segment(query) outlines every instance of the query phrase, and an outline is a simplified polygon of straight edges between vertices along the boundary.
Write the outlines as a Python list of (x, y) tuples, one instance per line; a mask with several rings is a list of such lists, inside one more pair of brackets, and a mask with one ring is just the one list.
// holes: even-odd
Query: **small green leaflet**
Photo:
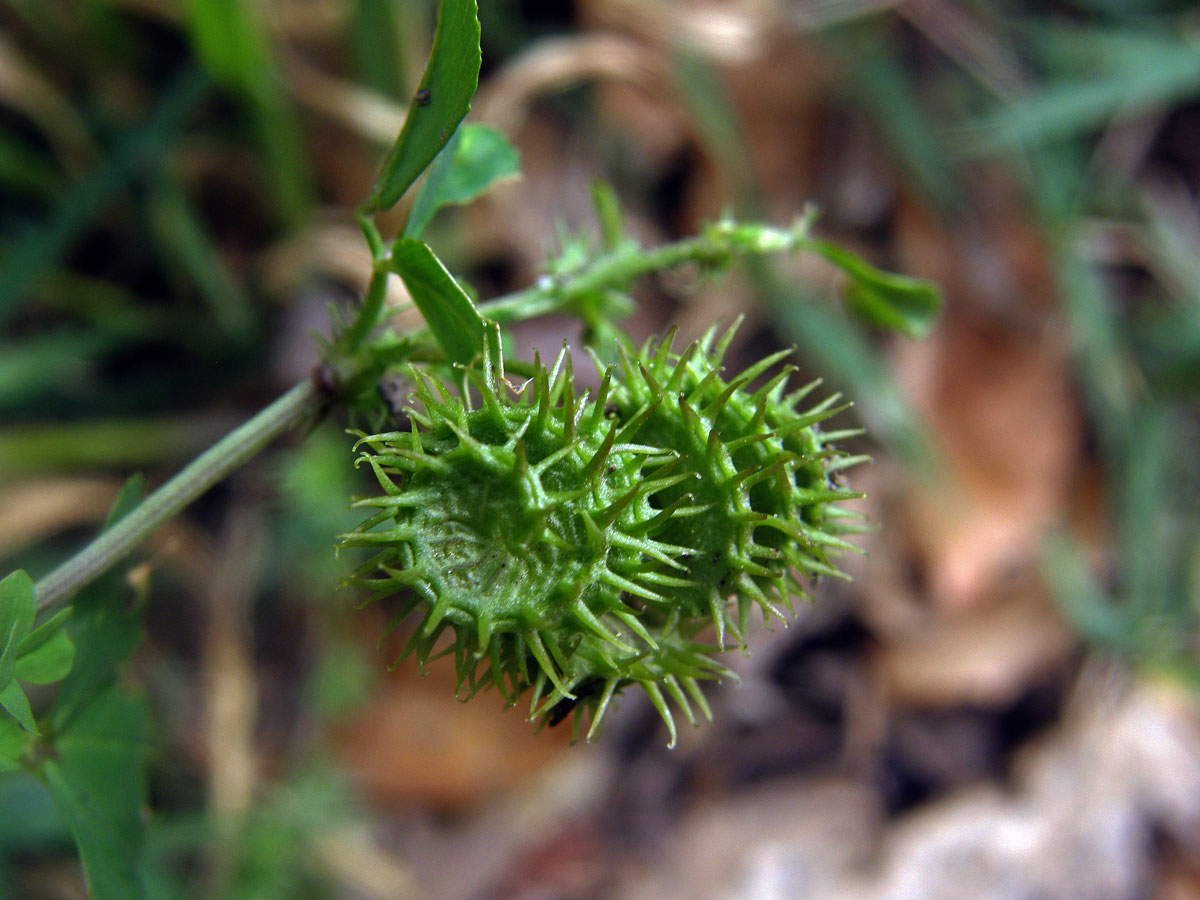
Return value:
[(591, 188), (591, 194), (605, 249), (610, 252), (619, 249), (625, 238), (623, 221), (619, 198), (615, 189), (611, 184), (601, 181), (594, 181)]
[(75, 655), (75, 647), (67, 633), (66, 625), (71, 616), (70, 608), (61, 611), (27, 635), (19, 646), (15, 670), (16, 677), (20, 680), (36, 684), (49, 684), (65, 678), (72, 666)]
[(851, 280), (845, 291), (845, 300), (852, 310), (867, 322), (881, 327), (898, 330), (912, 338), (924, 337), (932, 328), (941, 310), (943, 301), (937, 288), (925, 280), (879, 270), (851, 252), (825, 241), (814, 240), (805, 242), (804, 246), (824, 257), (844, 272)]
[(35, 586), (27, 574), (19, 569), (0, 582), (0, 706), (12, 716), (24, 731), (36, 734), (37, 728), (29, 702), (18, 678), (42, 684), (60, 679), (69, 671), (73, 655), (73, 647), (63, 631), (66, 616), (60, 614), (33, 631), (36, 608)]
[(0, 773), (16, 770), (20, 769), (19, 761), (26, 747), (30, 743), (31, 735), (22, 728), (13, 718), (6, 716), (0, 716)]
[(19, 682), (14, 678), (8, 682), (6, 686), (0, 690), (0, 706), (11, 715), (24, 730), (32, 734), (37, 734), (37, 728), (29, 701)]
[(0, 581), (0, 705), (9, 715), (0, 715), (0, 770), (11, 768), (38, 729), (26, 694), (18, 679), (38, 683), (48, 683), (63, 678), (70, 669), (75, 651), (63, 627), (70, 613), (63, 611), (36, 629), (32, 628), (36, 613), (35, 585), (24, 570), (18, 570)]
[(92, 900), (135, 900), (145, 895), (138, 872), (144, 827), (141, 812), (146, 792), (145, 764), (150, 745), (146, 701), (125, 696), (116, 685), (109, 685), (74, 719), (69, 729), (56, 738), (53, 755), (46, 758), (39, 769), (53, 799), (76, 841)]
[[(127, 696), (116, 683), (116, 671), (137, 645), (141, 636), (141, 606), (128, 604), (125, 566), (116, 567), (79, 593), (74, 602), (68, 630), (78, 648), (51, 709), (45, 717), (54, 740), (38, 753), (38, 772), (77, 845), (92, 900), (138, 900), (146, 895), (138, 871), (145, 832), (142, 811), (146, 796), (146, 761), (150, 743), (145, 698)], [(61, 630), (66, 621), (56, 617), (30, 635), (32, 667), (39, 676), (53, 673), (64, 664), (45, 648), (62, 645), (54, 626)], [(136, 475), (124, 484), (106, 520), (106, 529), (137, 507), (142, 495), (143, 481)]]
[(390, 209), (432, 161), (449, 140), (470, 108), (470, 101), (477, 87), (481, 62), (480, 29), (475, 0), (442, 0), (430, 59), (397, 141), (390, 150), (372, 190), (361, 208), (361, 212), (368, 213)]
[(391, 267), (402, 279), (411, 297), (425, 319), (449, 362), (467, 364), (483, 354), (488, 322), (481, 316), (470, 298), (428, 246), (419, 240), (402, 239), (395, 242), (390, 258)]
[(21, 569), (0, 580), (0, 689), (4, 688), (13, 678), (20, 644), (31, 631), (36, 613), (36, 602), (34, 585), (28, 574)]
[(501, 133), (487, 126), (464, 123), (432, 164), (415, 200), (404, 230), (404, 238), (418, 238), (438, 210), (445, 206), (467, 204), (499, 182), (520, 174), (520, 158), (518, 152)]
[[(119, 567), (106, 574), (79, 594), (74, 602), (69, 633), (78, 649), (72, 665), (58, 691), (54, 705), (47, 717), (56, 733), (71, 729), (71, 723), (113, 682), (118, 666), (126, 660), (141, 640), (141, 611), (125, 602), (124, 567)], [(144, 490), (144, 480), (140, 474), (126, 480), (110, 510), (105, 525), (106, 531), (140, 504)]]

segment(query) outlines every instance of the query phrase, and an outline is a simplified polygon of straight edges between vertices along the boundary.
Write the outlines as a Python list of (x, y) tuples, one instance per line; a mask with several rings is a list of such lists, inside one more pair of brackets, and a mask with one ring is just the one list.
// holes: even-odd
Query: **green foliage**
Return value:
[(407, 219), (403, 234), (405, 238), (418, 238), (438, 210), (449, 205), (459, 205), (471, 202), (498, 182), (517, 176), (520, 171), (519, 154), (503, 135), (491, 128), (481, 125), (463, 124), (431, 165)]
[(23, 681), (36, 684), (49, 684), (62, 680), (72, 668), (75, 655), (75, 647), (67, 632), (66, 626), (71, 616), (71, 610), (62, 610), (27, 635), (19, 647), (15, 670), (16, 677)]
[(36, 602), (33, 582), (24, 571), (18, 570), (0, 581), (0, 705), (13, 719), (1, 717), (6, 734), (0, 753), (0, 765), (11, 765), (25, 747), (14, 735), (11, 722), (15, 722), (23, 731), (36, 734), (37, 729), (32, 710), (20, 681), (38, 684), (54, 682), (64, 677), (71, 667), (75, 649), (64, 628), (68, 614), (63, 612), (34, 629)]
[[(149, 744), (149, 723), (144, 699), (127, 696), (115, 682), (118, 669), (141, 639), (141, 610), (126, 605), (121, 571), (114, 571), (84, 592), (71, 609), (53, 617), (29, 636), (31, 668), (38, 677), (64, 678), (54, 702), (44, 718), (49, 727), (45, 739), (26, 751), (31, 765), (50, 790), (53, 800), (77, 845), (91, 895), (97, 900), (143, 896), (138, 871), (143, 830), (142, 807), (146, 791), (145, 765)], [(112, 526), (137, 506), (143, 492), (140, 478), (128, 481), (111, 510), (106, 528)]]
[(277, 787), (265, 801), (248, 814), (238, 831), (233, 852), (233, 868), (224, 891), (219, 895), (228, 900), (290, 900), (297, 897), (319, 897), (332, 895), (327, 886), (328, 876), (319, 866), (321, 840), (335, 834), (353, 821), (356, 812), (350, 788), (343, 776), (327, 768), (303, 767)]
[(402, 279), (414, 303), (421, 312), (448, 361), (466, 364), (483, 352), (488, 326), (469, 297), (425, 243), (414, 239), (401, 239), (395, 243), (389, 258), (391, 267)]
[[(1040, 89), (974, 118), (960, 130), (973, 153), (1012, 156), (1026, 183), (1049, 249), (1063, 316), (1069, 330), (1079, 388), (1103, 479), (1111, 552), (1100, 566), (1066, 525), (1053, 530), (1042, 549), (1043, 569), (1066, 619), (1087, 644), (1144, 668), (1173, 675), (1192, 687), (1200, 686), (1200, 662), (1197, 658), (1196, 561), (1200, 538), (1200, 464), (1196, 455), (1193, 361), (1200, 358), (1200, 332), (1196, 328), (1194, 248), (1181, 249), (1181, 231), (1165, 222), (1154, 198), (1106, 155), (1097, 135), (1118, 132), (1116, 124), (1149, 108), (1164, 108), (1196, 96), (1200, 59), (1180, 20), (1165, 16), (1146, 19), (1121, 8), (1107, 27), (1085, 27), (1060, 21), (1024, 23), (1031, 52), (1042, 68)], [(1149, 279), (1137, 290), (1119, 292), (1105, 264), (1097, 260), (1085, 237), (1086, 222), (1104, 218), (1137, 237)]]
[(812, 241), (809, 246), (844, 272), (850, 279), (845, 295), (846, 302), (852, 310), (865, 320), (880, 327), (899, 331), (913, 338), (925, 337), (936, 323), (942, 307), (942, 299), (939, 291), (927, 281), (902, 275), (882, 271), (870, 265), (856, 255), (827, 241)]
[(361, 209), (365, 213), (390, 209), (433, 160), (450, 139), (470, 108), (470, 101), (476, 90), (481, 62), (480, 33), (475, 0), (443, 0), (440, 7), (437, 29), (428, 66), (410, 105), (404, 127), (385, 160), (379, 177)]
[(144, 897), (138, 872), (143, 830), (142, 810), (146, 789), (145, 762), (149, 746), (148, 719), (144, 701), (127, 697), (112, 683), (94, 696), (54, 741), (54, 754), (41, 763), (40, 772), (77, 844), (91, 896), (97, 900)]
[(24, 571), (16, 571), (0, 581), (0, 690), (7, 688), (14, 678), (15, 668), (19, 647), (32, 629), (36, 608), (33, 582)]

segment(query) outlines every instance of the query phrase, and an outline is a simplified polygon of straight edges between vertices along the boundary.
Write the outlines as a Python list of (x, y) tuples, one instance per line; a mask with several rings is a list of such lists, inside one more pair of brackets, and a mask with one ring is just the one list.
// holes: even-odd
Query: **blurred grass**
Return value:
[(164, 91), (156, 107), (144, 123), (127, 131), (119, 140), (101, 165), (81, 182), (66, 187), (44, 223), (29, 228), (5, 247), (0, 259), (0, 323), (13, 314), (26, 295), (59, 264), (62, 257), (75, 244), (101, 211), (141, 168), (160, 158), (169, 144), (176, 139), (187, 115), (206, 90), (207, 80), (196, 71), (187, 71)]
[(213, 78), (240, 96), (247, 108), (264, 158), (264, 170), (270, 182), (280, 215), (285, 223), (296, 226), (311, 205), (313, 187), (307, 152), (295, 110), (279, 72), (274, 52), (257, 4), (231, 0), (187, 0), (185, 6), (189, 35), (198, 57)]

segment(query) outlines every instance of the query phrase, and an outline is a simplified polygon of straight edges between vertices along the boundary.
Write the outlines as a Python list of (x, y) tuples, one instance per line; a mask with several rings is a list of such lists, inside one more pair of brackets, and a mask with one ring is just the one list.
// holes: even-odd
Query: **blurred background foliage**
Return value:
[[(309, 436), (255, 462), (154, 539), (132, 576), (150, 581), (146, 637), (128, 676), (149, 688), (155, 720), (146, 880), (153, 897), (546, 897), (915, 896), (992, 897), (1003, 883), (1046, 897), (1186, 897), (1200, 890), (1197, 609), (1200, 590), (1200, 16), (1190, 2), (1081, 0), (1041, 3), (928, 0), (481, 0), (485, 67), (471, 120), (497, 126), (521, 149), (524, 175), (471, 207), (439, 213), (426, 237), (483, 298), (529, 285), (569, 233), (595, 231), (588, 200), (595, 178), (613, 183), (635, 235), (648, 244), (688, 235), (723, 211), (787, 224), (811, 201), (823, 212), (817, 230), (884, 267), (937, 280), (949, 300), (942, 327), (920, 344), (871, 332), (839, 312), (831, 268), (806, 258), (750, 265), (718, 281), (678, 272), (641, 286), (630, 330), (644, 334), (678, 322), (685, 338), (742, 312), (741, 354), (796, 343), (806, 371), (854, 397), (876, 464), (856, 478), (878, 532), (852, 586), (824, 586), (793, 629), (757, 636), (755, 656), (734, 660), (744, 684), (716, 692), (717, 719), (667, 755), (650, 711), (629, 697), (601, 747), (567, 749), (557, 729), (538, 734), (485, 700), (456, 706), (447, 671), (385, 673), (373, 615), (338, 587), (332, 537), (355, 524), (345, 502), (360, 486), (336, 412)], [(424, 65), (436, 12), (432, 0), (3, 0), (0, 12), (0, 560), (40, 575), (94, 531), (129, 473), (160, 479), (312, 368), (329, 309), (359, 296), (370, 264), (350, 211), (365, 196)], [(11, 896), (76, 897), (82, 889), (63, 826), (37, 782), (8, 774), (0, 780), (0, 890)], [(521, 352), (550, 351), (576, 326), (554, 319), (519, 331)], [(1044, 854), (991, 845), (1002, 826), (1050, 839)]]

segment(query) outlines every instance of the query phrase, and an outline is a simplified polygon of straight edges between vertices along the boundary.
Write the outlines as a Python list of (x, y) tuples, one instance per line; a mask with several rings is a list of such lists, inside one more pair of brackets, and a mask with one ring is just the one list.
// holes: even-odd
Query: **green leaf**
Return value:
[(128, 900), (146, 895), (138, 874), (144, 827), (141, 814), (146, 792), (145, 765), (149, 747), (148, 723), (145, 702), (125, 696), (116, 686), (109, 685), (55, 742), (55, 753), (41, 764), (41, 773), (78, 846), (90, 897), (94, 900)]
[[(20, 771), (10, 772), (0, 780), (0, 858), (8, 858), (20, 854), (38, 855), (57, 850), (70, 842), (71, 838), (55, 806), (47, 788), (34, 772), (23, 767)], [(6, 733), (0, 725), (0, 745), (7, 746), (13, 735), (19, 736), (23, 743), (33, 742), (34, 738), (19, 731)]]
[(34, 585), (27, 573), (18, 569), (0, 581), (0, 688), (4, 688), (12, 680), (19, 646), (31, 630), (36, 613), (36, 599)]
[(865, 320), (877, 326), (898, 330), (911, 337), (918, 338), (928, 335), (942, 309), (942, 298), (938, 288), (924, 280), (882, 271), (845, 249), (824, 241), (812, 241), (808, 246), (838, 267), (851, 279), (845, 294), (846, 302), (855, 313)]
[(29, 743), (36, 739), (34, 735), (25, 730), (12, 718), (5, 716), (0, 716), (0, 772), (6, 772), (21, 769), (20, 761)]
[(19, 682), (13, 678), (4, 688), (0, 689), (0, 706), (9, 713), (24, 730), (32, 734), (37, 734), (36, 723), (27, 697)]
[(618, 249), (625, 240), (624, 227), (619, 198), (615, 189), (610, 183), (597, 180), (592, 183), (591, 194), (605, 249), (610, 252)]
[(773, 314), (784, 336), (795, 342), (817, 370), (826, 372), (835, 383), (845, 386), (856, 399), (856, 408), (870, 431), (909, 464), (929, 473), (937, 470), (936, 448), (916, 414), (898, 388), (893, 374), (883, 362), (879, 353), (855, 323), (824, 305), (780, 283), (770, 269), (752, 262), (749, 267), (766, 304)]
[(122, 609), (120, 585), (106, 578), (107, 585), (98, 585), (83, 592), (76, 601), (71, 634), (77, 649), (73, 667), (64, 680), (49, 718), (56, 732), (68, 728), (75, 719), (86, 711), (97, 696), (112, 683), (117, 669), (132, 653), (141, 640), (141, 618), (139, 609)]
[(20, 680), (36, 684), (46, 684), (61, 680), (68, 674), (74, 661), (75, 649), (65, 627), (71, 616), (70, 608), (61, 611), (29, 634), (20, 644), (15, 669), (16, 675)]
[(467, 364), (482, 353), (485, 346), (486, 322), (469, 297), (428, 246), (419, 240), (401, 239), (394, 244), (390, 260), (392, 269), (400, 276), (413, 300), (425, 319), (449, 362)]
[(22, 687), (15, 679), (16, 666), (20, 647), (31, 631), (36, 613), (36, 598), (33, 582), (23, 570), (18, 570), (0, 581), (0, 707), (7, 711), (26, 732), (36, 733), (37, 729), (29, 702)]
[[(36, 613), (36, 598), (33, 582), (22, 569), (0, 581), (0, 706), (27, 732), (37, 734), (36, 723), (27, 697), (17, 677), (35, 681), (46, 673), (55, 676), (44, 680), (53, 681), (64, 676), (69, 669), (73, 650), (66, 636), (55, 642), (55, 632), (61, 633), (65, 617), (61, 614), (31, 632)], [(66, 642), (66, 655), (64, 668), (62, 640)], [(27, 678), (31, 672), (35, 677)]]
[(145, 486), (145, 480), (143, 475), (139, 473), (130, 477), (124, 482), (112, 504), (105, 521), (104, 530), (108, 529), (134, 510), (140, 504), (144, 494)]
[(449, 205), (462, 205), (472, 201), (498, 182), (520, 175), (520, 154), (501, 133), (487, 126), (470, 124), (460, 126), (452, 139), (434, 162), (417, 196), (405, 227), (403, 237), (417, 238), (440, 208)]
[[(135, 649), (141, 638), (141, 616), (139, 607), (125, 603), (124, 566), (112, 570), (81, 592), (74, 602), (68, 634), (77, 648), (72, 668), (63, 681), (48, 718), (55, 732), (62, 733), (69, 729), (76, 718), (86, 713), (91, 703), (111, 685), (118, 667)], [(144, 480), (138, 475), (130, 478), (123, 486), (110, 511), (105, 528), (109, 528), (140, 503)]]
[(469, 124), (461, 127), (462, 136), (449, 172), (438, 196), (441, 205), (468, 203), (484, 193), (498, 182), (518, 176), (521, 170), (520, 154), (504, 135), (492, 128), (482, 125)]
[(361, 210), (368, 213), (390, 209), (424, 170), (448, 141), (470, 108), (470, 101), (477, 87), (481, 62), (480, 31), (475, 0), (442, 0), (430, 59), (399, 136), (386, 158), (379, 176)]
[(459, 126), (435, 158), (426, 173), (405, 224), (401, 237), (418, 239), (440, 206), (437, 196), (445, 182), (454, 163), (466, 126)]

